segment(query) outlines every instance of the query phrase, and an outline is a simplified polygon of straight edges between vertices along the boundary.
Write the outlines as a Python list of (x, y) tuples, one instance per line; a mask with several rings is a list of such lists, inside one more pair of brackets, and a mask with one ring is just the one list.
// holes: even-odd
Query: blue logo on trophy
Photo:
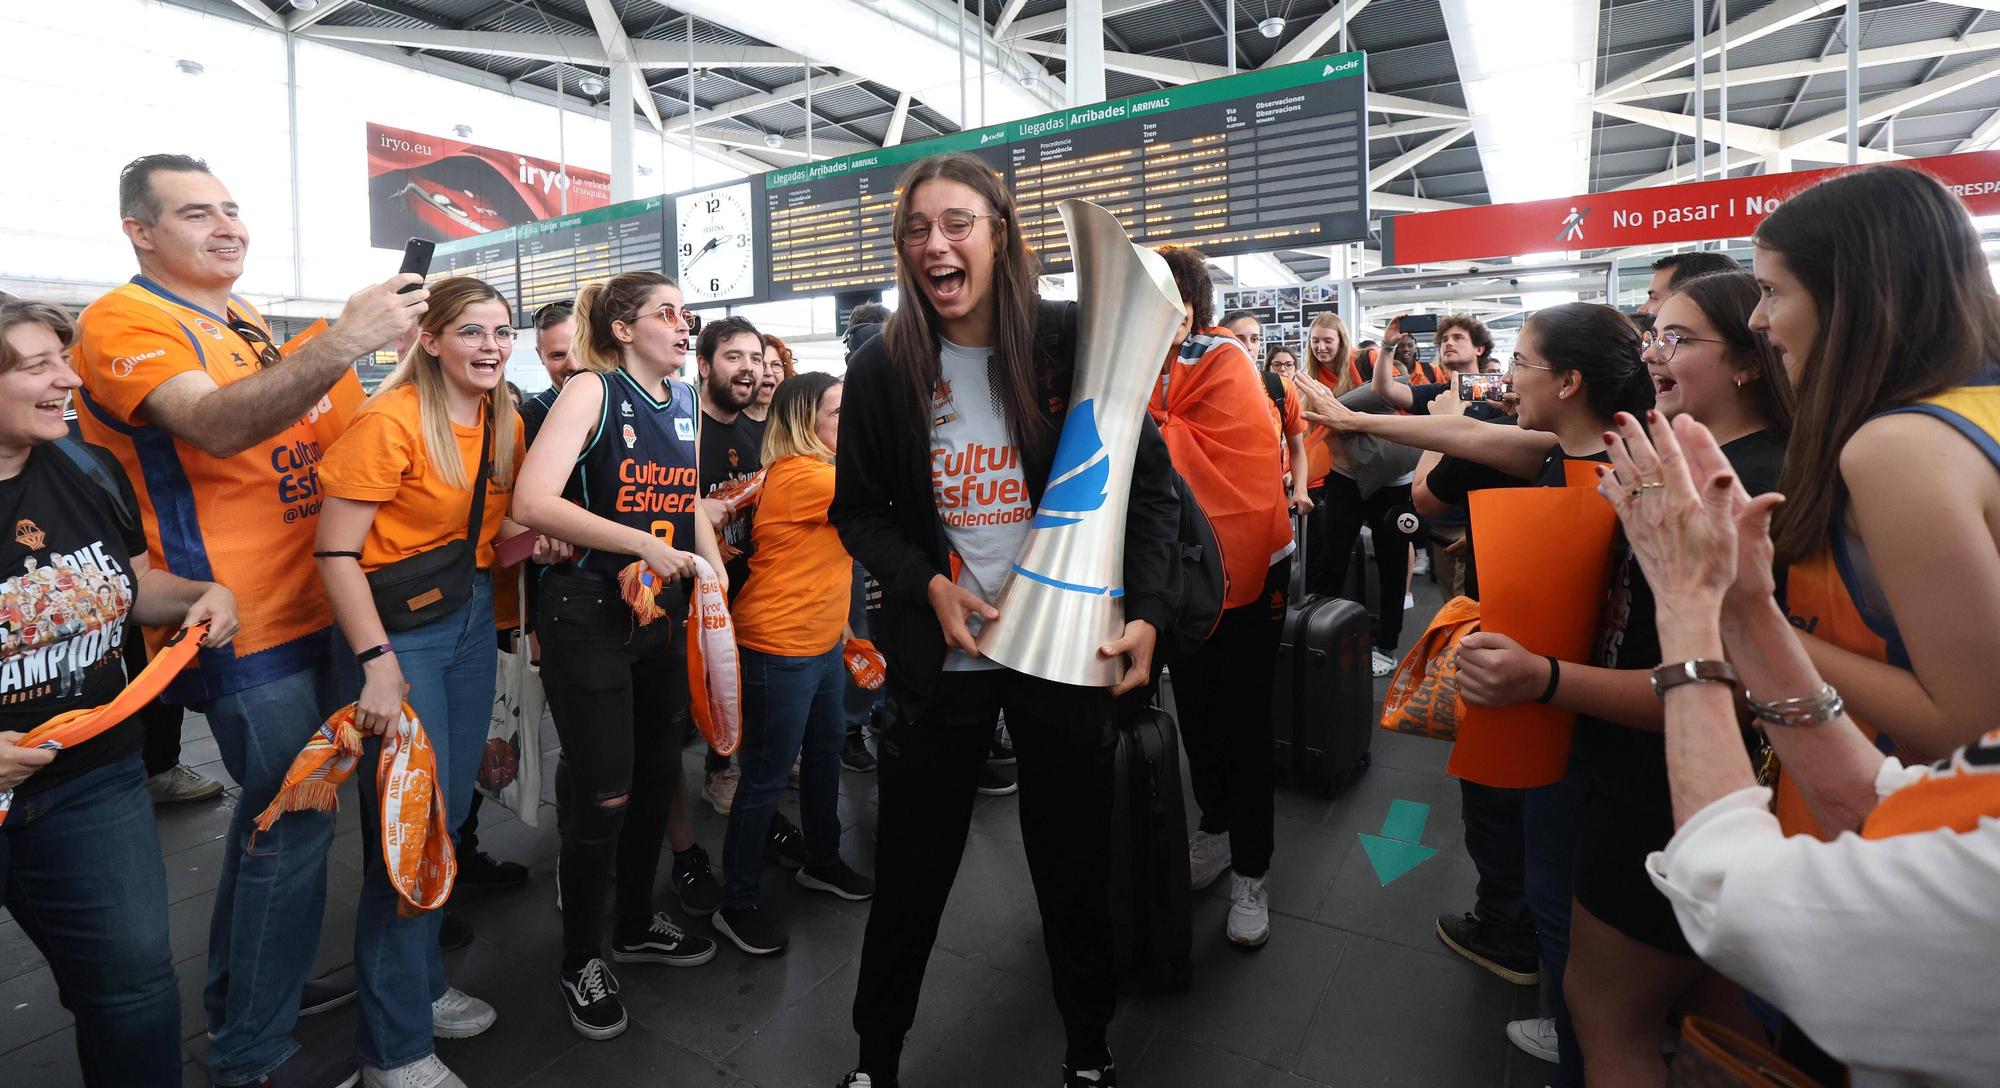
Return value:
[(1095, 414), (1095, 399), (1087, 399), (1069, 409), (1041, 504), (1030, 528), (1049, 528), (1078, 523), (1088, 513), (1103, 506), (1108, 496), (1107, 486), (1111, 472), (1110, 458), (1099, 434)]

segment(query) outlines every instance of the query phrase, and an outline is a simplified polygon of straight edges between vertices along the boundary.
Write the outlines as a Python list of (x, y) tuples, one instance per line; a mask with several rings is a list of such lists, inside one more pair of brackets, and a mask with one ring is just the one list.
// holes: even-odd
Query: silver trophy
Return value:
[(1049, 477), (1026, 542), (1002, 584), (994, 605), (1000, 617), (986, 624), (977, 640), (982, 655), (1017, 671), (1063, 684), (1106, 688), (1118, 682), (1125, 662), (1098, 656), (1098, 647), (1118, 637), (1124, 628), (1123, 581), (1127, 502), (1135, 452), (1150, 395), (1186, 310), (1167, 263), (1155, 253), (1132, 243), (1115, 216), (1093, 203), (1071, 199), (1060, 204), (1077, 275), (1079, 321), (1074, 382)]

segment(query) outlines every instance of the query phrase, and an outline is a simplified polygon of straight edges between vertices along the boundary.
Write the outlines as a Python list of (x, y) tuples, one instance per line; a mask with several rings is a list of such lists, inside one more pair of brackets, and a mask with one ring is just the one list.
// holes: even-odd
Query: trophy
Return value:
[(1110, 687), (1125, 668), (1122, 660), (1100, 658), (1097, 648), (1121, 635), (1126, 507), (1135, 453), (1150, 394), (1186, 309), (1168, 266), (1158, 254), (1132, 243), (1115, 217), (1094, 203), (1072, 199), (1060, 203), (1078, 281), (1078, 329), (1073, 387), (1047, 484), (1022, 551), (1007, 574), (994, 603), (1000, 618), (986, 623), (977, 641), (982, 655), (1019, 672), (1071, 686)]

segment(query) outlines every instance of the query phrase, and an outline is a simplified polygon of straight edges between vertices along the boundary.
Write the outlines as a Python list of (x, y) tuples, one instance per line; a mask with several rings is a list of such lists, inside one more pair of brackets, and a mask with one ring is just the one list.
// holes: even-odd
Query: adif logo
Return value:
[(157, 349), (139, 355), (114, 358), (111, 364), (112, 373), (117, 377), (127, 377), (133, 374), (138, 363), (152, 358), (163, 357), (166, 353), (165, 349)]
[(634, 427), (630, 423), (622, 425), (622, 438), (628, 449), (635, 447), (637, 438)]
[(570, 180), (565, 171), (549, 171), (541, 167), (530, 164), (524, 157), (516, 156), (519, 167), (519, 181), (530, 186), (538, 185), (545, 194), (553, 188), (567, 190), (570, 186)]
[(1073, 406), (1066, 419), (1041, 505), (1030, 527), (1034, 529), (1052, 528), (1078, 523), (1088, 513), (1102, 507), (1106, 501), (1110, 462), (1096, 425), (1094, 399), (1087, 399)]
[(620, 412), (621, 417), (630, 418), (634, 417), (634, 411), (629, 401), (621, 401)]

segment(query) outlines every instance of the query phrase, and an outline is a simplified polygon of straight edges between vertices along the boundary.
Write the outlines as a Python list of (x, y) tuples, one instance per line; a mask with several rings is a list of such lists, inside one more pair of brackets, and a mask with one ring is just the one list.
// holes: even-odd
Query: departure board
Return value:
[(519, 282), (515, 235), (518, 228), (512, 227), (482, 235), (439, 244), (434, 252), (430, 277), (432, 281), (449, 276), (470, 276), (484, 281), (518, 306)]
[(520, 282), (519, 297), (521, 309), (528, 314), (549, 302), (573, 300), (583, 285), (629, 271), (663, 271), (667, 248), (663, 198), (651, 197), (516, 227)]

